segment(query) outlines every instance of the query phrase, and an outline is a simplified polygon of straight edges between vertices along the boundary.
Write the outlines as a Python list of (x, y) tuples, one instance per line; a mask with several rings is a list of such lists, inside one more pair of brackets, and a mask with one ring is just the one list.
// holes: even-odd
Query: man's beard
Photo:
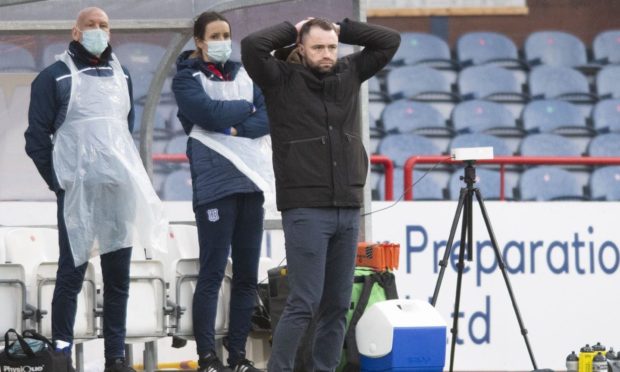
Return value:
[(333, 71), (335, 67), (335, 63), (328, 67), (324, 67), (319, 64), (313, 65), (310, 64), (306, 62), (306, 67), (308, 67), (314, 74), (319, 75), (324, 75), (329, 73)]

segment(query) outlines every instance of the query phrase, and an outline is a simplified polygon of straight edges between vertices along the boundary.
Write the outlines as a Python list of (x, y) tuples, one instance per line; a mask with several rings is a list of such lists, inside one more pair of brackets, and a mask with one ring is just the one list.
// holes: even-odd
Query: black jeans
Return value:
[(251, 324), (251, 317), (256, 303), (258, 268), (263, 230), (264, 211), (262, 206), (264, 199), (262, 192), (234, 194), (196, 208), (195, 213), (199, 237), (200, 253), (200, 272), (193, 299), (193, 325), (198, 354), (200, 358), (215, 351), (215, 323), (217, 312), (218, 293), (223, 279), (229, 254), (232, 250), (233, 269), (228, 338), (229, 365), (245, 357), (245, 347)]
[[(104, 288), (104, 311), (103, 316), (104, 354), (107, 359), (124, 358), (124, 350), (126, 330), (126, 318), (129, 287), (129, 272), (132, 248), (130, 247), (105, 254), (100, 256)], [(87, 263), (80, 266), (75, 267), (63, 216), (64, 204), (64, 192), (58, 192), (58, 226), (60, 251), (56, 281), (52, 303), (52, 340), (60, 340), (73, 343), (73, 330), (77, 308), (77, 297), (82, 288)]]

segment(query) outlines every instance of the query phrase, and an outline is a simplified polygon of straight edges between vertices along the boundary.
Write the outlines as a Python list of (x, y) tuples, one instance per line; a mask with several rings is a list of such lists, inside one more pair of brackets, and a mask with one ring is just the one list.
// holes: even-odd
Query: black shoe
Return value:
[(242, 360), (238, 361), (234, 367), (231, 365), (233, 372), (259, 372), (262, 370), (257, 369), (252, 362), (246, 359), (240, 359)]
[(234, 372), (229, 368), (224, 366), (217, 356), (212, 354), (210, 354), (203, 358), (198, 361), (199, 367), (197, 372)]
[(106, 366), (104, 370), (104, 372), (137, 372), (130, 366), (128, 366), (125, 360), (121, 358), (118, 359), (114, 360), (115, 361), (111, 364)]

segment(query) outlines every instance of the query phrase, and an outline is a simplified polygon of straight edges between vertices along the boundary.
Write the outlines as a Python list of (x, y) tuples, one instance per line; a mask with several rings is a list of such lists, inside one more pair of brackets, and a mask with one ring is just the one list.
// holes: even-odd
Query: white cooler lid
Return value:
[(389, 354), (392, 349), (394, 329), (399, 328), (446, 327), (446, 323), (437, 310), (426, 301), (413, 299), (394, 299), (375, 303), (370, 308), (366, 309), (356, 326), (356, 342), (360, 354), (371, 357), (381, 357)]

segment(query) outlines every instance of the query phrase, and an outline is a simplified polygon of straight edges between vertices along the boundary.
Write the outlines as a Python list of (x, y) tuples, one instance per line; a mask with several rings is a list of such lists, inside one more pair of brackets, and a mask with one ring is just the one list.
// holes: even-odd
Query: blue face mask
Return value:
[(225, 63), (229, 58), (231, 54), (232, 50), (232, 43), (230, 39), (229, 40), (213, 41), (207, 41), (207, 57), (210, 62), (219, 63)]
[(96, 28), (83, 31), (81, 43), (85, 48), (88, 51), (93, 55), (100, 56), (103, 51), (107, 48), (109, 39), (109, 35), (101, 29)]

